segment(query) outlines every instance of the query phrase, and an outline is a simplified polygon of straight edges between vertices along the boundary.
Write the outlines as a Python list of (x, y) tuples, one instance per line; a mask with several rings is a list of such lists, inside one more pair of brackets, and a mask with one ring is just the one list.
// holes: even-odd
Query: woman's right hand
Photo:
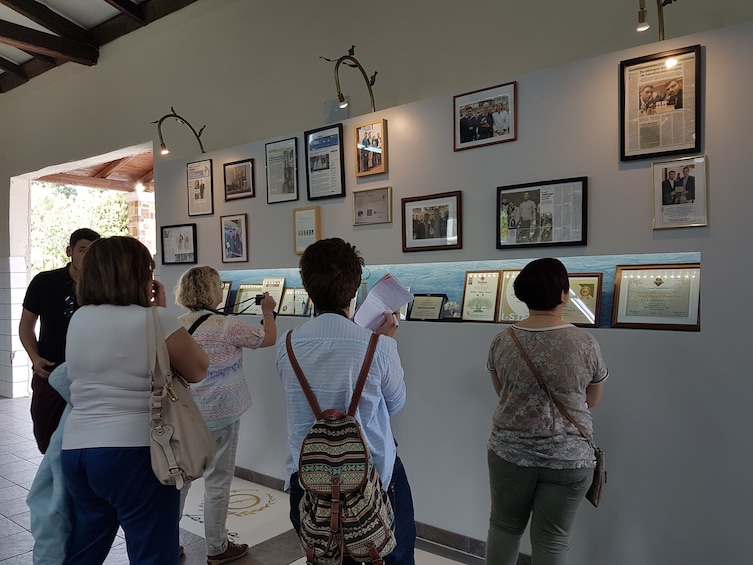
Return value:
[(264, 292), (264, 297), (261, 303), (261, 308), (262, 312), (273, 312), (275, 309), (277, 304), (274, 298), (270, 296), (268, 292)]

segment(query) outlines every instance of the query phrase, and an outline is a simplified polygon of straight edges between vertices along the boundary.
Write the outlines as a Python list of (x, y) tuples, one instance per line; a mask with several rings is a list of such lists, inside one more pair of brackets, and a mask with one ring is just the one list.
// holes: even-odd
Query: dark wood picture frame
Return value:
[(253, 158), (223, 164), (224, 180), (224, 187), (225, 201), (255, 197), (255, 163)]
[(402, 198), (402, 252), (429, 251), (457, 249), (462, 249), (462, 190), (442, 193)]
[(345, 195), (345, 176), (343, 142), (343, 125), (339, 123), (304, 132), (307, 188), (308, 201), (330, 198), (337, 198)]
[(196, 223), (185, 224), (165, 226), (161, 226), (161, 263), (164, 265), (175, 264), (197, 264), (197, 224)]
[(518, 122), (517, 81), (506, 83), (453, 96), (453, 112), (454, 152), (489, 145), (513, 141), (517, 139)]

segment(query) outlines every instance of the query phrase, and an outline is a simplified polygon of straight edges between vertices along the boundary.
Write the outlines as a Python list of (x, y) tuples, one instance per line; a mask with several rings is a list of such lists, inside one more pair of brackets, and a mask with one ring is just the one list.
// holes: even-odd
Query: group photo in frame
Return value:
[(372, 122), (355, 126), (356, 177), (360, 177), (388, 172), (387, 119), (382, 119)]
[(240, 214), (221, 216), (221, 226), (222, 260), (223, 263), (239, 262), (248, 262), (248, 240), (247, 217), (246, 213)]
[(353, 226), (390, 223), (392, 222), (392, 187), (383, 187), (364, 189), (353, 192)]
[(611, 327), (619, 328), (700, 331), (700, 263), (676, 264), (616, 265), (614, 296)]
[(514, 81), (491, 87), (453, 96), (454, 151), (458, 151), (493, 144), (517, 140), (517, 82)]
[(210, 215), (214, 213), (213, 204), (213, 188), (212, 159), (202, 160), (202, 161), (187, 163), (187, 186), (188, 208), (188, 216), (193, 216)]
[(454, 249), (462, 249), (462, 191), (455, 191), (422, 196), (402, 198), (402, 238), (403, 252)]
[(706, 156), (682, 158), (670, 161), (656, 162), (652, 163), (653, 193), (653, 230), (663, 229), (707, 226), (707, 189)]
[(622, 61), (620, 65), (620, 136), (621, 160), (625, 161), (700, 152), (702, 135), (701, 106), (701, 45), (695, 45)]
[(587, 244), (587, 177), (573, 178), (497, 187), (496, 228), (496, 249), (532, 246), (563, 246)]
[(225, 201), (255, 197), (254, 166), (254, 159), (247, 159), (223, 164), (224, 173)]
[(321, 213), (320, 206), (307, 207), (297, 208), (293, 210), (293, 223), (294, 253), (298, 255), (302, 255), (307, 247), (312, 244), (321, 239)]
[(304, 132), (305, 153), (307, 176), (307, 193), (309, 201), (319, 199), (339, 197), (345, 195), (345, 182), (343, 142), (343, 127), (341, 123)]
[(578, 327), (599, 327), (599, 319), (602, 290), (603, 273), (568, 273), (570, 290), (568, 303), (562, 309), (562, 319)]
[(163, 265), (174, 264), (197, 264), (196, 242), (197, 226), (194, 222), (190, 224), (174, 225), (161, 227), (161, 253)]
[(265, 152), (267, 187), (267, 200), (268, 204), (298, 200), (299, 196), (297, 165), (298, 158), (297, 147), (297, 138), (291, 138), (265, 144)]

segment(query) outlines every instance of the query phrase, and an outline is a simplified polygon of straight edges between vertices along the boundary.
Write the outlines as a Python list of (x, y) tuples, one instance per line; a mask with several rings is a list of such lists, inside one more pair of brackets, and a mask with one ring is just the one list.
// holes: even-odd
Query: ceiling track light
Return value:
[[(679, 0), (656, 0), (657, 7), (659, 40), (660, 41), (664, 41), (664, 20), (663, 7)], [(648, 30), (650, 27), (647, 20), (647, 14), (645, 0), (639, 0), (638, 23), (636, 30), (640, 32)]]
[(160, 143), (161, 153), (162, 155), (166, 155), (170, 152), (164, 141), (164, 140), (161, 128), (163, 121), (168, 118), (173, 118), (185, 125), (191, 130), (198, 143), (202, 154), (206, 153), (201, 140), (200, 137), (206, 127), (205, 125), (197, 132), (191, 124), (184, 118), (176, 114), (173, 107), (171, 105), (171, 113), (165, 115), (158, 120), (149, 123), (157, 124), (158, 134)]

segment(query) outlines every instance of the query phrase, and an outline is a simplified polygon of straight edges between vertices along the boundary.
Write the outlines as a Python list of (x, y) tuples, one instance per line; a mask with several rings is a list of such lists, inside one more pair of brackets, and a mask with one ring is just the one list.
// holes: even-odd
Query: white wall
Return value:
[[(0, 97), (0, 179), (157, 138), (152, 122), (174, 107), (197, 126), (208, 124), (203, 139), (215, 164), (215, 215), (199, 219), (199, 261), (219, 266), (219, 215), (247, 211), (253, 239), (250, 268), (295, 267), (290, 220), (295, 203), (268, 206), (263, 195), (263, 141), (321, 126), (321, 102), (334, 96), (331, 71), (317, 56), (339, 56), (353, 43), (366, 70), (379, 69), (376, 93), (378, 115), (390, 121), (390, 174), (397, 219), (400, 197), (463, 189), (465, 225), (463, 251), (401, 254), (399, 224), (355, 229), (349, 224), (354, 186), (380, 186), (379, 180), (355, 183), (351, 159), (346, 162), (347, 198), (321, 202), (325, 236), (341, 236), (356, 243), (371, 264), (529, 257), (526, 250), (497, 251), (493, 245), (495, 186), (587, 174), (590, 183), (589, 246), (555, 249), (558, 255), (603, 255), (681, 251), (701, 252), (703, 268), (701, 333), (595, 329), (612, 372), (602, 404), (595, 411), (597, 438), (606, 450), (610, 479), (602, 509), (583, 508), (573, 538), (572, 563), (584, 564), (743, 563), (749, 561), (753, 462), (747, 434), (751, 428), (753, 388), (746, 351), (752, 307), (748, 295), (752, 270), (740, 233), (749, 222), (753, 193), (746, 184), (751, 153), (749, 95), (752, 89), (753, 26), (749, 24), (632, 48), (647, 39), (634, 34), (635, 2), (612, 6), (596, 0), (573, 3), (523, 3), (386, 0), (368, 14), (363, 4), (344, 0), (300, 3), (266, 1), (202, 0), (103, 49), (102, 63), (91, 69), (68, 64)], [(497, 325), (406, 323), (400, 327), (399, 342), (409, 385), (409, 401), (394, 426), (414, 489), (418, 521), (481, 539), (485, 538), (488, 508), (485, 444), (494, 403), (482, 362)], [(651, 231), (650, 162), (618, 162), (618, 64), (623, 59), (697, 43), (704, 45), (704, 153), (708, 155), (710, 227), (657, 232)], [(519, 80), (520, 132), (517, 142), (452, 153), (451, 95), (510, 80)], [(273, 351), (249, 352), (246, 361), (256, 404), (245, 418), (239, 465), (275, 476), (283, 475), (284, 407), (275, 374)], [(160, 225), (185, 222), (185, 161), (197, 159), (195, 141), (181, 125), (164, 130), (175, 159), (157, 165), (157, 211)], [(753, 19), (752, 2), (684, 0), (666, 8), (668, 37)], [(221, 197), (221, 163), (249, 156), (257, 158), (257, 198), (226, 206)], [(9, 241), (8, 229), (0, 231), (0, 255), (16, 256), (23, 243)], [(356, 103), (365, 103), (365, 87), (355, 80), (343, 86)], [(161, 267), (161, 278), (172, 287), (182, 268)], [(0, 181), (0, 209), (8, 209), (10, 181)], [(589, 23), (587, 30), (567, 26), (573, 19)], [(351, 156), (352, 132), (346, 127), (346, 146)], [(342, 8), (341, 12), (325, 12), (321, 6)], [(281, 320), (283, 331), (295, 321)]]
[[(610, 475), (602, 508), (583, 507), (573, 539), (572, 562), (582, 564), (745, 563), (749, 558), (748, 535), (753, 498), (748, 483), (753, 465), (745, 434), (751, 427), (750, 401), (753, 393), (746, 349), (752, 306), (747, 296), (752, 269), (738, 237), (753, 204), (753, 192), (746, 187), (747, 157), (753, 148), (749, 135), (750, 111), (735, 99), (752, 89), (753, 23), (588, 59), (528, 75), (499, 78), (519, 80), (519, 141), (455, 153), (452, 149), (451, 95), (427, 99), (376, 113), (388, 120), (390, 169), (387, 179), (355, 183), (351, 127), (362, 119), (345, 121), (347, 197), (306, 203), (304, 176), (300, 202), (267, 205), (264, 198), (264, 140), (206, 155), (215, 162), (215, 215), (197, 218), (200, 262), (220, 266), (219, 215), (248, 212), (251, 242), (249, 268), (295, 267), (290, 226), (293, 207), (314, 204), (322, 205), (323, 237), (339, 236), (354, 242), (370, 264), (519, 258), (533, 256), (533, 249), (496, 251), (494, 244), (495, 186), (584, 175), (589, 177), (589, 246), (535, 251), (535, 256), (601, 255), (687, 251), (702, 253), (702, 329), (701, 333), (610, 329), (594, 329), (611, 370), (603, 403), (594, 410), (597, 439), (606, 451)], [(409, 402), (395, 421), (395, 430), (413, 487), (418, 521), (480, 539), (485, 539), (488, 507), (485, 449), (494, 402), (483, 366), (489, 342), (501, 326), (478, 324), (434, 324), (406, 322), (397, 335), (409, 387)], [(710, 227), (652, 232), (651, 162), (619, 163), (618, 68), (620, 60), (697, 43), (703, 45), (704, 154), (708, 155)], [(256, 405), (244, 419), (239, 465), (283, 478), (284, 407), (271, 351), (248, 353), (246, 360)], [(464, 250), (402, 254), (400, 240), (400, 197), (463, 189)], [(181, 159), (157, 165), (159, 224), (186, 222), (185, 161)], [(351, 226), (353, 188), (388, 184), (394, 189), (393, 224), (364, 228)], [(221, 200), (221, 163), (244, 157), (257, 158), (257, 198), (226, 204)], [(162, 266), (161, 277), (171, 287), (183, 268)], [(282, 330), (295, 326), (297, 320), (280, 319)], [(279, 131), (281, 138), (300, 131)]]

